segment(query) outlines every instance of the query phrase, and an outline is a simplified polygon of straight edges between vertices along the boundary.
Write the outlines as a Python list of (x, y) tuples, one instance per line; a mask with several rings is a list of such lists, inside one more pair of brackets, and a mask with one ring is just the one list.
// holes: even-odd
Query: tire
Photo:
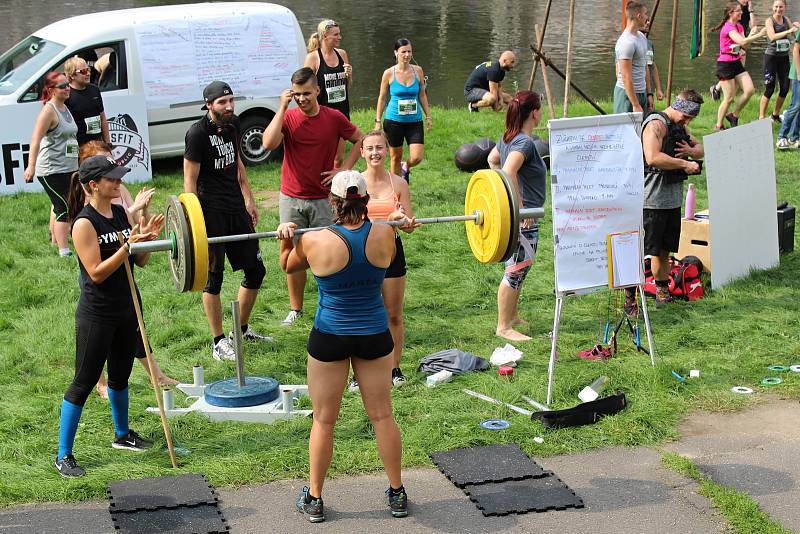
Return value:
[(247, 166), (255, 166), (273, 161), (279, 161), (282, 159), (283, 151), (282, 145), (278, 148), (274, 150), (267, 150), (263, 148), (262, 143), (263, 134), (266, 126), (272, 117), (259, 114), (251, 114), (242, 119), (241, 124), (241, 132), (240, 153), (243, 163)]

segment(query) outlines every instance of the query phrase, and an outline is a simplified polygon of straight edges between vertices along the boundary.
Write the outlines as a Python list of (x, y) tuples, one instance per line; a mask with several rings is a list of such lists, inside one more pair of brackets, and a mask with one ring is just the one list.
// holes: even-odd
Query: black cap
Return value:
[(104, 177), (114, 179), (120, 179), (131, 170), (126, 167), (121, 166), (110, 156), (97, 155), (85, 159), (80, 166), (79, 173), (81, 183), (86, 184), (93, 180), (96, 181)]
[(232, 95), (233, 92), (229, 85), (225, 82), (219, 81), (213, 81), (204, 88), (203, 93), (203, 97), (206, 103), (200, 108), (203, 110), (208, 110), (208, 104), (212, 103), (216, 99), (228, 95)]

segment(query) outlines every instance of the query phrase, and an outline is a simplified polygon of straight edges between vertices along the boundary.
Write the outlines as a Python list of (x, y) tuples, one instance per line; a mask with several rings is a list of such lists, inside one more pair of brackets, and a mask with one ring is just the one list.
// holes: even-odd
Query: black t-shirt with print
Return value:
[(237, 154), (240, 138), (240, 122), (236, 115), (229, 124), (221, 128), (211, 121), (207, 114), (188, 129), (185, 138), (185, 149), (184, 158), (201, 164), (197, 182), (197, 193), (204, 210), (210, 209), (227, 213), (239, 213), (246, 209), (238, 178)]
[(65, 103), (70, 112), (73, 116), (78, 127), (77, 138), (78, 143), (81, 144), (91, 140), (102, 140), (102, 133), (100, 121), (100, 114), (104, 112), (104, 108), (101, 93), (97, 86), (89, 84), (82, 91), (71, 87), (70, 96)]
[(477, 65), (470, 74), (465, 85), (465, 94), (475, 88), (481, 88), (488, 91), (490, 81), (500, 83), (504, 78), (506, 73), (500, 66), (499, 60), (494, 60), (485, 62)]

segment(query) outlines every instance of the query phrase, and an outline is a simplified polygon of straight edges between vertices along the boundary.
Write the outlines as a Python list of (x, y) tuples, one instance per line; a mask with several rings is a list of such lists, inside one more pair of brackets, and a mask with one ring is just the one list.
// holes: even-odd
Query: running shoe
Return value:
[(395, 387), (401, 387), (406, 383), (406, 379), (402, 373), (401, 369), (395, 367), (392, 371), (392, 382)]
[(348, 391), (351, 393), (360, 393), (360, 390), (358, 382), (354, 377), (348, 387)]
[(131, 429), (126, 436), (116, 438), (112, 443), (112, 448), (142, 452), (153, 447), (153, 443), (141, 437), (135, 431)]
[[(242, 334), (242, 338), (247, 341), (255, 341), (267, 343), (274, 343), (274, 339), (269, 336), (264, 336), (257, 333), (248, 326), (247, 330)], [(229, 332), (229, 338), (233, 340), (233, 332)]]
[(656, 290), (656, 294), (655, 305), (658, 308), (667, 304), (675, 302), (675, 300), (670, 293), (668, 289), (657, 286)]
[(401, 176), (405, 181), (410, 183), (410, 169), (407, 164), (406, 162), (402, 162), (401, 165)]
[(788, 139), (784, 138), (779, 138), (776, 143), (776, 148), (780, 150), (787, 150), (792, 148), (792, 143), (789, 142)]
[(61, 476), (67, 478), (85, 476), (85, 471), (82, 467), (78, 465), (73, 455), (72, 454), (68, 454), (61, 458), (56, 460), (54, 465)]
[(392, 517), (400, 518), (408, 516), (408, 498), (404, 487), (400, 488), (399, 492), (395, 493), (390, 487), (385, 491), (387, 498)]
[(724, 125), (714, 125), (714, 130), (717, 131), (722, 131), (726, 129)]
[(478, 113), (479, 111), (479, 109), (472, 106), (474, 105), (470, 102), (468, 104), (468, 112), (471, 113)]
[(790, 145), (790, 148), (795, 149), (795, 150), (800, 149), (800, 140), (796, 140), (792, 141), (789, 141)]
[(59, 256), (62, 257), (70, 258), (74, 256), (73, 252), (69, 249), (64, 249), (59, 252)]
[(782, 118), (780, 115), (772, 114), (771, 117), (773, 122), (777, 124), (782, 124)]
[(725, 117), (728, 121), (729, 122), (731, 127), (735, 127), (738, 126), (739, 118), (737, 117), (732, 113), (729, 113), (725, 115)]
[(305, 485), (298, 496), (296, 502), (296, 507), (299, 512), (305, 515), (309, 522), (314, 523), (319, 523), (324, 521), (324, 507), (322, 498), (314, 499), (309, 499), (309, 487)]
[(290, 310), (285, 319), (281, 323), (282, 326), (288, 327), (293, 325), (298, 318), (302, 315), (302, 311), (298, 310)]
[(721, 97), (721, 93), (719, 89), (716, 84), (713, 84), (710, 88), (710, 93), (714, 101), (719, 101)]
[(214, 347), (212, 353), (213, 358), (218, 361), (228, 360), (231, 361), (236, 361), (236, 356), (235, 351), (229, 338), (222, 338)]
[(578, 356), (582, 359), (589, 361), (605, 361), (611, 358), (612, 356), (611, 350), (607, 347), (602, 346), (601, 344), (597, 344), (591, 349), (578, 352)]

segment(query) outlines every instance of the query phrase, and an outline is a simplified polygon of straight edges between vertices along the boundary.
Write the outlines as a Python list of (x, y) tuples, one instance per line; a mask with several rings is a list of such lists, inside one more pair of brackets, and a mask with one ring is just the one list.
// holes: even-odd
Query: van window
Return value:
[[(44, 65), (51, 62), (66, 48), (62, 45), (33, 36), (29, 36), (0, 57), (0, 95), (7, 95), (14, 92)], [(37, 88), (34, 95), (23, 95), (20, 101), (38, 100), (39, 91)]]

